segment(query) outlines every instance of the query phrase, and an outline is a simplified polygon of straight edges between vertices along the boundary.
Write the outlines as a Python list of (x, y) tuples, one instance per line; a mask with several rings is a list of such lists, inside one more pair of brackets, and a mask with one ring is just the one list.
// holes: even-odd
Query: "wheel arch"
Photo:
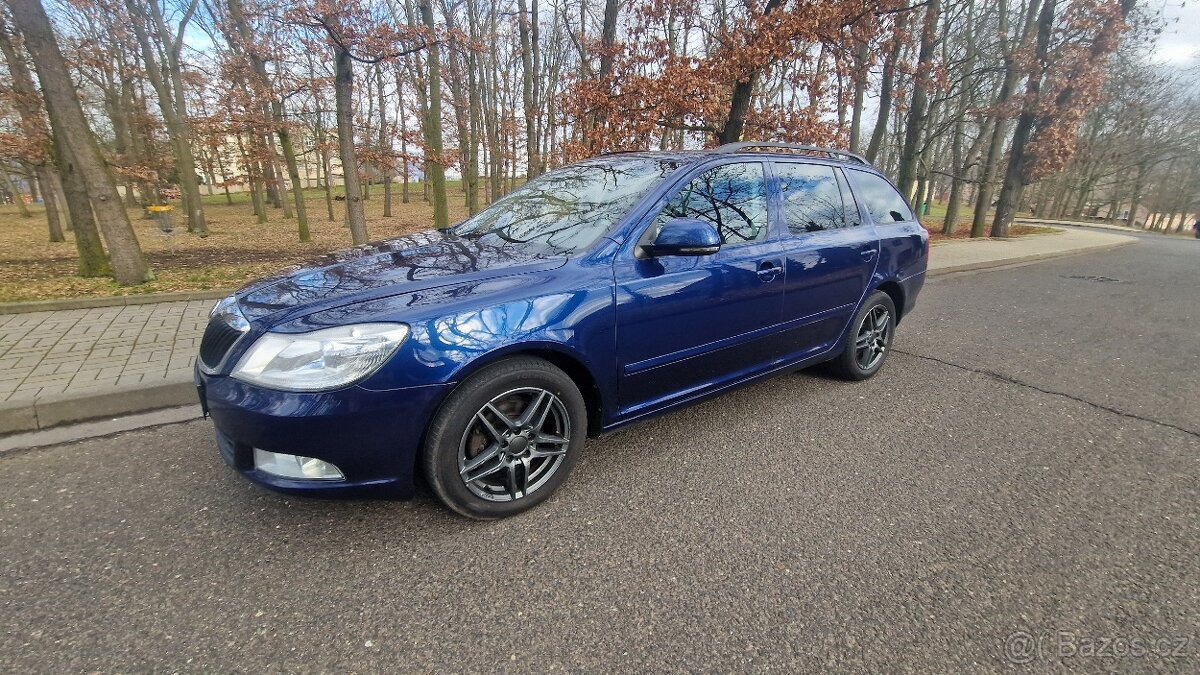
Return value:
[(879, 284), (876, 288), (876, 290), (883, 292), (889, 296), (893, 302), (896, 312), (896, 323), (898, 324), (903, 316), (905, 305), (905, 293), (903, 288), (897, 281), (889, 279)]
[(597, 379), (582, 357), (563, 345), (549, 342), (513, 344), (477, 357), (460, 369), (454, 376), (455, 386), (485, 367), (510, 358), (524, 356), (539, 358), (550, 363), (561, 370), (573, 381), (583, 397), (588, 415), (588, 437), (598, 436), (603, 425), (604, 398)]

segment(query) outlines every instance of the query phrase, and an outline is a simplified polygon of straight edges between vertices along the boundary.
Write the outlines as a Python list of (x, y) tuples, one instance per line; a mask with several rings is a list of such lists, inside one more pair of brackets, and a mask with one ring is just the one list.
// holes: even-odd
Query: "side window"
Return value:
[(763, 165), (757, 162), (726, 164), (706, 171), (689, 182), (666, 206), (654, 222), (651, 231), (656, 234), (668, 219), (680, 217), (707, 220), (716, 226), (724, 244), (732, 245), (763, 240), (768, 236), (767, 202)]
[(776, 168), (779, 179), (784, 220), (790, 232), (796, 235), (845, 227), (848, 223), (846, 216), (848, 208), (845, 197), (832, 167), (812, 164), (776, 163)]
[(916, 220), (914, 216), (902, 197), (892, 185), (885, 179), (875, 174), (854, 170), (853, 176), (857, 190), (856, 194), (861, 202), (867, 209), (875, 223), (883, 224)]

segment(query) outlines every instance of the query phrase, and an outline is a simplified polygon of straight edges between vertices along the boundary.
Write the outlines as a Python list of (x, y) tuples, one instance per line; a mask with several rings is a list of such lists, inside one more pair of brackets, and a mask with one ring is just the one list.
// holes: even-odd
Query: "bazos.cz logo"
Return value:
[(1002, 644), (1003, 658), (1009, 662), (1020, 665), (1043, 659), (1069, 660), (1074, 659), (1091, 659), (1112, 660), (1133, 658), (1180, 659), (1189, 659), (1195, 656), (1192, 650), (1194, 636), (1187, 635), (1155, 637), (1135, 636), (1093, 636), (1065, 630), (1037, 632), (1026, 630), (1018, 630), (1008, 635)]

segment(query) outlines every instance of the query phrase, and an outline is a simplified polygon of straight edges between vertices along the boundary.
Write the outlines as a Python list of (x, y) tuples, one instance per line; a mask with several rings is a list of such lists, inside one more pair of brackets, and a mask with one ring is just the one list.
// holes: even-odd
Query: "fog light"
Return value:
[(301, 456), (271, 452), (255, 448), (254, 453), (255, 468), (265, 473), (286, 478), (307, 480), (344, 480), (344, 475), (336, 466), (318, 459)]

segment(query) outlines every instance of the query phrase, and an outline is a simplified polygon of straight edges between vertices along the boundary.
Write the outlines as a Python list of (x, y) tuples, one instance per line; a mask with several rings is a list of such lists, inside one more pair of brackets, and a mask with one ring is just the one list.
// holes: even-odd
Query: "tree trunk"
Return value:
[[(33, 58), (42, 87), (45, 103), (56, 140), (62, 144), (67, 165), (78, 172), (109, 248), (115, 281), (123, 285), (142, 283), (151, 279), (153, 275), (147, 265), (111, 175), (85, 117), (73, 83), (47, 16), (39, 0), (8, 0), (14, 22), (25, 37), (26, 46)], [(75, 228), (81, 229), (78, 220)]]
[(458, 36), (462, 31), (457, 24), (454, 10), (446, 0), (442, 0), (443, 13), (449, 38), (447, 53), (448, 63), (443, 67), (450, 90), (456, 130), (462, 179), (461, 184), (464, 205), (469, 205), (470, 201), (467, 185), (469, 181), (469, 143), (471, 119), (470, 113), (468, 76), (463, 54), (471, 51), (468, 47), (462, 44)]
[(56, 156), (54, 145), (50, 142), (49, 149), (50, 162), (47, 166), (50, 185), (49, 191), (57, 207), (58, 216), (62, 227), (65, 232), (74, 231), (72, 217), (67, 207), (62, 180), (57, 167)]
[[(619, 0), (605, 0), (601, 32), (599, 69), (596, 80), (605, 84), (612, 73), (615, 54), (614, 49), (620, 5)], [(594, 154), (598, 149), (597, 141), (599, 128), (608, 121), (600, 119), (595, 113), (590, 113), (585, 128), (585, 135), (584, 142), (590, 154)], [(586, 58), (581, 55), (581, 64), (587, 64)], [(581, 39), (579, 44), (584, 45), (585, 41)], [(584, 19), (580, 19), (583, 27)]]
[[(431, 188), (434, 210), (434, 227), (439, 230), (449, 227), (448, 206), (446, 193), (444, 169), (441, 163), (441, 158), (444, 150), (441, 129), (441, 77), (439, 48), (434, 44), (429, 50), (426, 58), (428, 71), (428, 115), (424, 121), (424, 129), (428, 148), (436, 160), (427, 162), (428, 177)], [(436, 28), (430, 0), (418, 0), (418, 7), (422, 21), (431, 32)]]
[(65, 237), (56, 200), (57, 196), (54, 189), (54, 183), (51, 176), (52, 170), (47, 166), (43, 165), (35, 168), (39, 181), (42, 185), (42, 195), (47, 217), (50, 242), (65, 242)]
[[(276, 146), (276, 134), (269, 132), (266, 136), (270, 161), (264, 163), (270, 168), (271, 183), (274, 187), (275, 206), (282, 209), (284, 220), (293, 218), (292, 206), (286, 196), (289, 187), (285, 182), (284, 173), (278, 166), (279, 153)], [(263, 111), (269, 113), (269, 106), (266, 106)]]
[[(313, 92), (316, 105), (313, 128), (314, 132), (315, 150), (318, 157), (318, 177), (323, 187), (328, 222), (337, 222), (333, 204), (333, 191), (332, 178), (330, 170), (330, 159), (327, 142), (327, 134), (324, 120), (326, 111), (324, 97), (321, 92), (321, 87), (316, 87)], [(315, 67), (311, 51), (307, 56), (309, 79), (316, 81)]]
[[(467, 76), (469, 129), (467, 142), (466, 163), (464, 170), (465, 185), (467, 192), (467, 205), (469, 215), (474, 215), (480, 210), (479, 191), (479, 159), (480, 129), (482, 125), (482, 105), (479, 79), (477, 74), (481, 57), (477, 51), (470, 50), (467, 59)], [(474, 43), (482, 40), (478, 19), (478, 7), (477, 0), (468, 0), (468, 36)]]
[(535, 61), (537, 18), (537, 0), (532, 0), (532, 14), (527, 0), (518, 0), (518, 28), (522, 66), (522, 91), (526, 137), (527, 177), (531, 180), (540, 174), (536, 125), (536, 118), (539, 107), (537, 99), (537, 65)]
[[(499, 93), (500, 73), (498, 51), (498, 40), (491, 40), (489, 54), (491, 67), (483, 73), (483, 81), (490, 81), (489, 91), (490, 97), (489, 105), (485, 107), (489, 114), (487, 133), (490, 165), (489, 170), (490, 201), (498, 200), (503, 192), (503, 173), (505, 150), (502, 138), (502, 117), (504, 112)], [(489, 34), (496, 34), (497, 30), (498, 0), (492, 0), (491, 9), (489, 13)]]
[(906, 122), (897, 175), (897, 186), (906, 197), (913, 198), (913, 183), (916, 178), (918, 157), (920, 153), (919, 143), (928, 120), (930, 79), (933, 75), (931, 69), (937, 35), (936, 31), (940, 8), (940, 0), (929, 0), (926, 9), (916, 71), (913, 77), (913, 91), (911, 103)]
[(383, 186), (383, 217), (392, 217), (392, 180), (393, 170), (391, 163), (394, 154), (390, 135), (388, 134), (385, 97), (382, 65), (376, 63), (375, 70), (377, 88), (376, 92), (379, 112), (378, 152), (381, 158), (379, 169)]
[(870, 73), (867, 60), (869, 56), (868, 45), (864, 42), (856, 47), (854, 54), (854, 61), (855, 69), (853, 75), (853, 100), (850, 127), (849, 148), (851, 152), (859, 153), (861, 144), (862, 120), (863, 107)]
[(58, 167), (64, 203), (71, 219), (76, 249), (79, 256), (78, 274), (83, 277), (99, 277), (112, 275), (112, 269), (108, 255), (104, 249), (101, 237), (97, 227), (85, 184), (78, 174), (75, 164), (66, 158), (64, 144), (57, 142), (58, 136), (54, 131), (52, 145), (54, 161)]
[(1145, 161), (1138, 164), (1132, 191), (1129, 215), (1125, 223), (1127, 227), (1137, 227), (1137, 213), (1141, 205), (1142, 195), (1146, 175), (1148, 168)]
[(214, 149), (214, 153), (218, 169), (220, 172), (223, 192), (226, 199), (227, 205), (234, 205), (229, 187), (229, 181), (227, 177), (223, 159), (219, 150)]
[[(1008, 0), (1001, 0), (999, 4), (1000, 29), (1002, 50), (1005, 63), (1005, 72), (995, 105), (997, 115), (1001, 115), (1001, 109), (1011, 98), (1020, 76), (1020, 67), (1013, 55), (1014, 51), (1023, 51), (1032, 38), (1035, 27), (1034, 18), (1038, 11), (1038, 0), (1030, 0), (1023, 21), (1019, 45), (1015, 50), (1008, 40)], [(985, 236), (987, 213), (991, 206), (993, 188), (1008, 127), (1007, 122), (1003, 117), (996, 117), (986, 159), (983, 167), (980, 185), (977, 195), (971, 234), (972, 238)]]
[[(1029, 75), (1025, 95), (1026, 100), (1013, 133), (1008, 161), (991, 230), (991, 237), (1007, 237), (1009, 227), (1019, 205), (1025, 182), (1024, 173), (1028, 143), (1031, 138), (1036, 120), (1036, 114), (1033, 107), (1038, 98), (1042, 80), (1040, 72)], [(1036, 53), (1036, 63), (1044, 63), (1047, 58), (1050, 39), (1054, 23), (1057, 0), (1042, 0), (1037, 22)], [(1110, 217), (1116, 214), (1110, 212)]]
[(25, 219), (32, 218), (32, 213), (25, 201), (16, 180), (6, 169), (0, 169), (5, 181), (5, 188), (12, 197), (14, 205), (18, 207), (20, 217)]
[[(183, 43), (182, 32), (200, 0), (191, 0), (181, 25), (180, 34), (173, 37), (167, 28), (158, 0), (148, 0), (149, 12), (135, 0), (124, 0), (132, 19), (130, 22), (141, 51), (147, 77), (155, 91), (161, 112), (175, 151), (177, 171), (182, 196), (187, 216), (188, 230), (207, 237), (207, 228), (191, 144), (192, 134), (186, 111), (186, 91), (184, 87), (179, 58)], [(152, 29), (161, 41), (161, 49), (156, 49), (149, 38)]]
[[(268, 220), (266, 207), (263, 201), (263, 193), (258, 176), (259, 169), (257, 161), (250, 157), (243, 142), (240, 134), (235, 136), (242, 161), (242, 165), (246, 172), (247, 184), (250, 195), (250, 201), (258, 224), (265, 224)], [(253, 130), (248, 135), (252, 145), (254, 137)]]
[(202, 152), (202, 162), (206, 168), (207, 176), (207, 180), (205, 181), (206, 195), (211, 196), (215, 195), (214, 184), (215, 179), (214, 162), (211, 154), (216, 150)]
[(895, 76), (897, 63), (903, 42), (901, 38), (904, 28), (906, 15), (897, 15), (892, 19), (896, 22), (891, 46), (884, 60), (881, 78), (880, 98), (879, 107), (875, 123), (865, 156), (871, 163), (877, 163), (887, 130), (889, 118), (892, 111), (892, 100), (895, 88)]
[[(11, 81), (12, 104), (17, 110), (21, 120), (21, 129), (31, 139), (40, 138), (43, 156), (40, 163), (33, 166), (33, 172), (41, 184), (43, 200), (46, 210), (50, 243), (65, 241), (57, 200), (60, 194), (58, 176), (48, 162), (53, 150), (50, 146), (50, 134), (42, 114), (42, 102), (23, 54), (19, 53), (9, 37), (10, 28), (0, 13), (0, 49), (8, 66)], [(28, 212), (21, 201), (22, 212)]]
[[(335, 101), (340, 157), (343, 168), (345, 192), (347, 225), (350, 229), (353, 243), (357, 245), (365, 243), (369, 240), (367, 232), (363, 207), (359, 166), (355, 144), (353, 117), (353, 65), (349, 51), (339, 42), (334, 46), (335, 58)], [(337, 19), (331, 16), (326, 16), (326, 21), (332, 26), (337, 26)]]
[(323, 178), (325, 200), (327, 211), (327, 217), (330, 222), (336, 222), (336, 215), (334, 210), (332, 192), (333, 194), (332, 179), (330, 173), (330, 164), (328, 150), (323, 147), (319, 150), (320, 158), (320, 168)]
[(407, 116), (405, 110), (404, 99), (400, 69), (396, 68), (397, 97), (399, 101), (397, 113), (400, 129), (401, 157), (402, 197), (402, 203), (410, 203), (410, 160), (408, 155), (407, 128)]

